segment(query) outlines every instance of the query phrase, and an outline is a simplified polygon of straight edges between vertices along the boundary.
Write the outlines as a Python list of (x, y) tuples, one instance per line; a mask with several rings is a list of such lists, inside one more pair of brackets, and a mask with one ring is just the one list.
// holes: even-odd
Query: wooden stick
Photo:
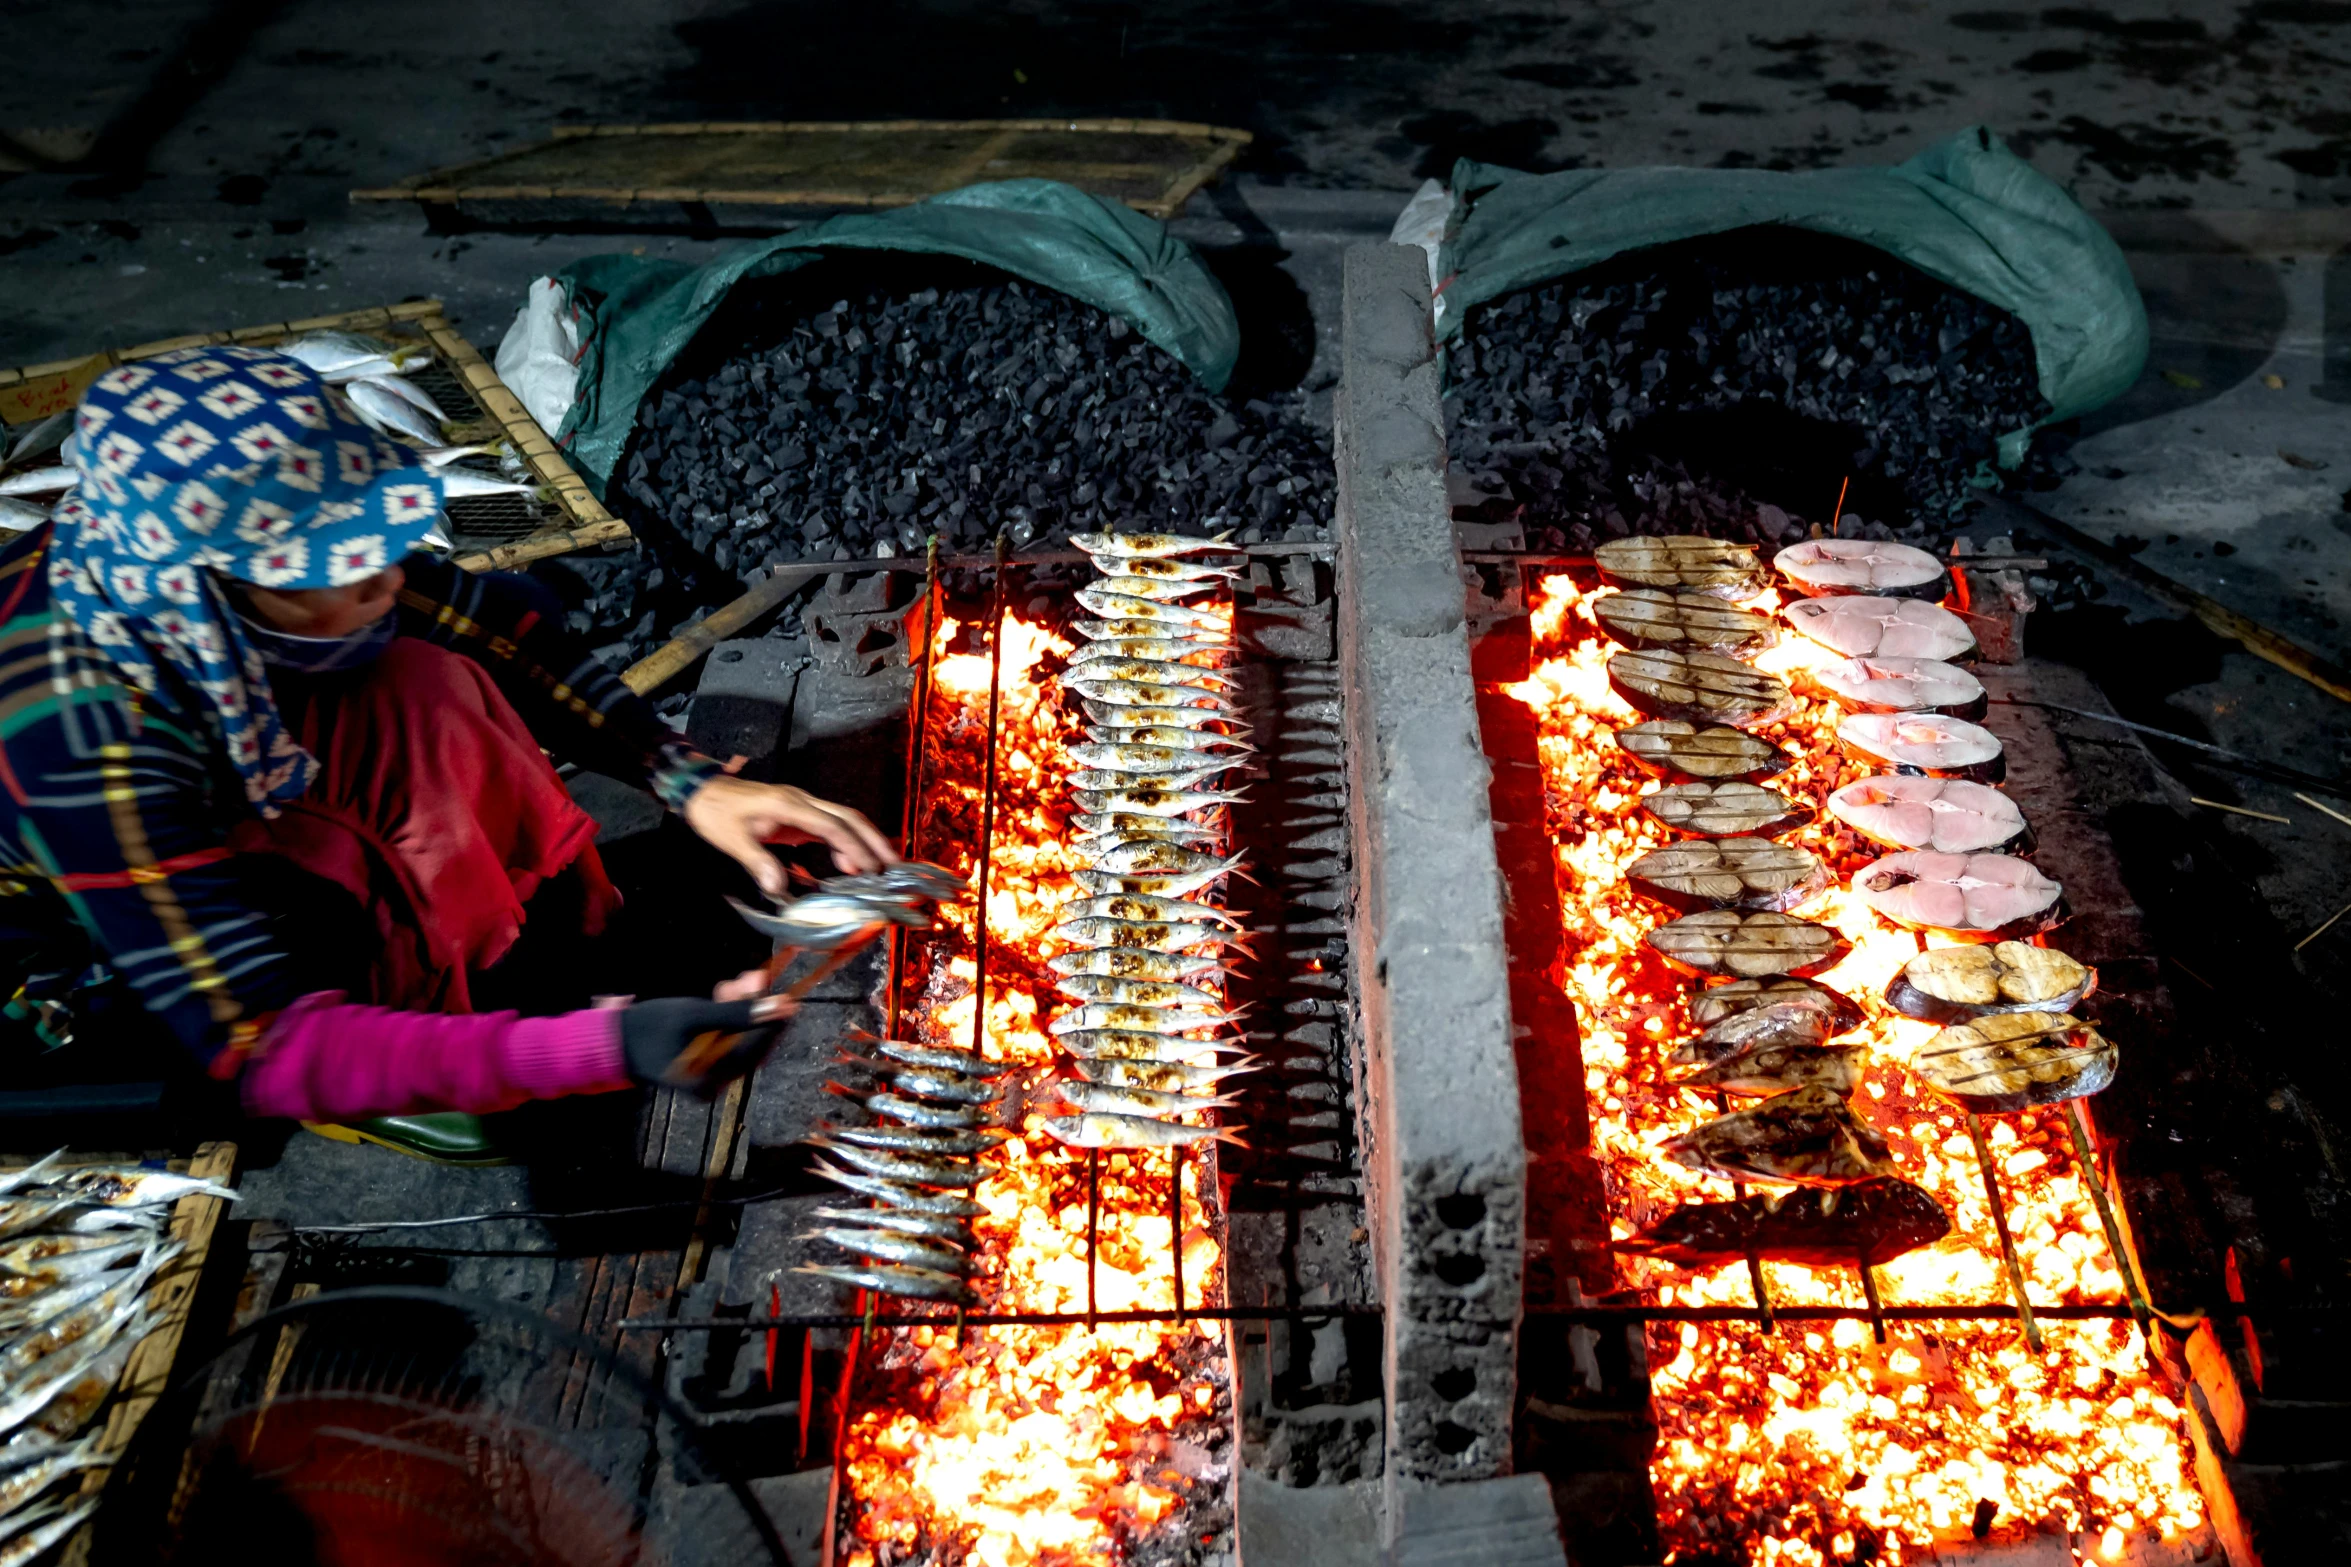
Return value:
[(2297, 800), (2310, 806), (2333, 818), (2347, 826), (2351, 826), (2351, 816), (2329, 806), (2307, 794), (2297, 791), (2293, 794)]
[(1965, 1115), (1965, 1124), (1974, 1148), (1990, 1205), (2007, 1275), (2018, 1307), (2019, 1319), (2030, 1348), (2036, 1356), (2043, 1351), (2042, 1338), (2027, 1295), (2025, 1279), (2009, 1228), (2004, 1203), (1997, 1182), (1995, 1168), (1977, 1115), (1969, 1110)]
[(2351, 913), (2351, 905), (2347, 905), (2339, 910), (2320, 926), (2296, 944), (2293, 950), (2298, 952), (2344, 917), (2345, 913)]
[(2293, 825), (2291, 818), (2191, 796), (2191, 803), (2200, 806), (2234, 814), (2285, 825)]
[(2082, 1178), (2094, 1200), (2111, 1253), (2121, 1277), (2134, 1318), (2152, 1355), (2153, 1343), (2149, 1309), (2121, 1231), (2120, 1225), (2097, 1165), (2079, 1099), (2066, 1101), (2065, 1110)]

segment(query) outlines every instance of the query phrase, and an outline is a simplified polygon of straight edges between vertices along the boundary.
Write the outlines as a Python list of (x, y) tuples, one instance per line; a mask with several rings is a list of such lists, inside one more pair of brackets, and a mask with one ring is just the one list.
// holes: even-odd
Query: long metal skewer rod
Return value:
[(1184, 1149), (1179, 1145), (1171, 1148), (1171, 1179), (1170, 1212), (1175, 1320), (1180, 1323), (1184, 1318), (1183, 1232), (1184, 1228), (1183, 1185)]
[[(1745, 1260), (1762, 1331), (1767, 1336), (1775, 1334), (1775, 1310), (1761, 1265), (1759, 1251), (1749, 1249)], [(1744, 1200), (1748, 1192), (1745, 1182), (1733, 1181), (1735, 1199)], [(1719, 1111), (1727, 1114), (1729, 1109), (1726, 1096), (1718, 1093), (1712, 1096)]]
[(1872, 1325), (1875, 1342), (1881, 1346), (1888, 1341), (1886, 1309), (1880, 1297), (1878, 1282), (1866, 1254), (1856, 1259), (1869, 1315)]
[(984, 757), (982, 805), (977, 882), (978, 905), (975, 922), (975, 1006), (971, 1047), (974, 1055), (984, 1055), (989, 951), (988, 898), (996, 804), (1003, 644), (1006, 613), (1005, 536), (999, 533), (996, 542), (996, 572), (990, 616), (991, 666)]
[[(1885, 1305), (1875, 1314), (1865, 1307), (1784, 1305), (1775, 1307), (1775, 1318), (1782, 1323), (1855, 1321), (1920, 1322), (2017, 1321), (2018, 1307), (2006, 1301), (1969, 1305)], [(1588, 1323), (1731, 1323), (1760, 1321), (1760, 1311), (1750, 1306), (1555, 1305), (1531, 1302), (1525, 1309), (1529, 1317)], [(772, 1327), (853, 1328), (870, 1324), (865, 1315), (809, 1314), (776, 1318), (634, 1319), (619, 1324), (622, 1331), (761, 1331)], [(1227, 1307), (1187, 1306), (1183, 1319), (1236, 1322), (1301, 1321), (1381, 1317), (1387, 1308), (1375, 1303), (1351, 1302), (1293, 1306)], [(1085, 1326), (1089, 1320), (1084, 1312), (964, 1313), (967, 1328)], [(2055, 1303), (2033, 1308), (2038, 1320), (2089, 1321), (2133, 1320), (2133, 1308), (2127, 1303), (2081, 1304)], [(922, 1326), (953, 1327), (957, 1313), (944, 1311), (877, 1314), (869, 1320), (873, 1327)], [(1165, 1309), (1099, 1310), (1095, 1324), (1174, 1323), (1176, 1314)], [(2231, 1305), (2202, 1308), (2188, 1314), (2164, 1313), (2165, 1320), (2180, 1324), (2250, 1315), (2248, 1309)]]
[(1995, 1167), (1978, 1116), (1971, 1111), (1965, 1114), (1965, 1125), (1973, 1145), (1988, 1199), (2006, 1273), (2029, 1348), (2037, 1355), (2043, 1352), (2043, 1341), (2028, 1298), (2025, 1280), (2009, 1226), (2004, 1200), (1997, 1181)]
[[(938, 539), (934, 533), (929, 541), (920, 616), (922, 623), (920, 650), (912, 655), (916, 693), (910, 711), (909, 748), (902, 817), (901, 841), (907, 859), (922, 859), (919, 843), (924, 825), (923, 799), (927, 777), (928, 721), (934, 683), (931, 669), (938, 616)], [(912, 933), (894, 925), (890, 933), (885, 1000), (885, 1037), (896, 1038), (901, 1020), (903, 979), (906, 949)]]
[(2095, 1157), (2078, 1099), (2066, 1102), (2066, 1113), (2083, 1179), (2090, 1189), (2112, 1254), (2132, 1308), (2132, 1315), (2145, 1339), (2150, 1354), (2155, 1353), (2149, 1310)]
[(1088, 1149), (1087, 1285), (1087, 1308), (1085, 1321), (1089, 1330), (1098, 1325), (1097, 1286), (1099, 1232), (1101, 1150)]

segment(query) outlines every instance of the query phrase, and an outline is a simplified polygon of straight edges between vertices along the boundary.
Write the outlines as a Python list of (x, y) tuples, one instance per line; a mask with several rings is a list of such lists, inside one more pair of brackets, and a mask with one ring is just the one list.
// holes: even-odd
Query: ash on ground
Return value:
[(1235, 400), (1209, 394), (1174, 357), (1149, 343), (1125, 321), (1058, 293), (969, 263), (866, 255), (831, 260), (737, 291), (638, 414), (638, 433), (614, 489), (635, 527), (682, 570), (752, 581), (766, 568), (792, 562), (920, 553), (934, 532), (949, 551), (984, 551), (1002, 531), (1014, 548), (1048, 547), (1073, 532), (1103, 529), (1235, 534), (1242, 543), (1324, 538), (1336, 489), (1329, 442), (1296, 393)]
[[(1754, 230), (1653, 250), (1480, 306), (1450, 350), (1445, 407), (1457, 516), (1523, 522), (1531, 546), (1579, 550), (1627, 533), (1700, 533), (1764, 544), (1789, 541), (1835, 519), (1839, 486), (1851, 479), (1845, 514), (1892, 519), (1859, 531), (1919, 542), (1961, 523), (2003, 435), (2046, 417), (2030, 334), (2019, 319), (1859, 243), (1775, 228)], [(2038, 457), (2010, 481), (2031, 480)]]

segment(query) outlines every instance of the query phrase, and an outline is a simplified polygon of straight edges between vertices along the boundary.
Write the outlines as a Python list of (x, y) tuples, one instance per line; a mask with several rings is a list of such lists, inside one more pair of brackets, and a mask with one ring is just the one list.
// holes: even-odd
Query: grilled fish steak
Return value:
[(1887, 1177), (1820, 1192), (1748, 1196), (1727, 1202), (1689, 1203), (1633, 1237), (1616, 1243), (1618, 1251), (1694, 1270), (1739, 1261), (1749, 1257), (1821, 1268), (1875, 1267), (1942, 1239), (1950, 1230), (1950, 1217), (1931, 1194), (1904, 1180)]
[(1819, 1009), (1832, 1019), (1831, 1035), (1857, 1029), (1865, 1019), (1861, 1007), (1842, 993), (1807, 979), (1792, 977), (1774, 977), (1738, 980), (1708, 988), (1691, 999), (1690, 1008), (1693, 1023), (1706, 1030), (1732, 1017), (1773, 1006), (1792, 1005)]
[(1694, 782), (1667, 786), (1643, 798), (1642, 807), (1656, 820), (1675, 832), (1706, 838), (1752, 837), (1767, 838), (1792, 830), (1810, 820), (1813, 812), (1769, 788), (1744, 782), (1732, 781), (1715, 783)]
[(1621, 652), (1611, 657), (1607, 666), (1610, 685), (1632, 708), (1654, 717), (1743, 726), (1760, 724), (1784, 715), (1790, 706), (1790, 693), (1783, 681), (1716, 653), (1667, 650)]
[(1841, 746), (1849, 755), (1893, 773), (1956, 778), (1989, 784), (1996, 784), (2006, 775), (2001, 743), (1990, 731), (1964, 720), (1931, 714), (1852, 714), (1840, 721), (1836, 735)]
[(1683, 1086), (1743, 1095), (1766, 1096), (1805, 1086), (1817, 1086), (1847, 1097), (1860, 1085), (1863, 1052), (1859, 1046), (1767, 1043), (1753, 1046), (1706, 1065), (1678, 1082)]
[(1922, 658), (1872, 656), (1851, 658), (1807, 671), (1810, 684), (1848, 712), (1933, 712), (1971, 720), (1981, 717), (1989, 705), (1985, 689), (1973, 674), (1954, 664)]
[(1752, 910), (1789, 910), (1830, 885), (1829, 871), (1811, 851), (1749, 837), (1727, 837), (1670, 844), (1644, 854), (1626, 868), (1628, 882), (1635, 892), (1680, 911), (1724, 907)]
[(1756, 783), (1776, 775), (1793, 764), (1794, 758), (1767, 741), (1726, 725), (1701, 725), (1677, 718), (1644, 722), (1616, 731), (1615, 738), (1620, 748), (1646, 771), (1671, 779), (1715, 782), (1736, 780)]
[(2111, 1083), (2119, 1061), (2114, 1045), (2070, 1013), (2031, 1011), (1991, 1014), (1947, 1027), (1920, 1046), (1910, 1060), (1911, 1071), (1931, 1090), (1971, 1110), (1981, 1113), (2003, 1113), (2085, 1097)]
[(1840, 1031), (1837, 1017), (1828, 1008), (1791, 1001), (1784, 1001), (1731, 1014), (1716, 1021), (1670, 1053), (1668, 1061), (1676, 1066), (1711, 1066), (1757, 1049), (1769, 1047), (1817, 1047), (1825, 1044)]
[(1777, 552), (1772, 565), (1796, 590), (1813, 597), (1854, 594), (1939, 600), (1948, 581), (1944, 563), (1924, 550), (1894, 542), (1827, 538), (1803, 541)]
[(1891, 848), (1965, 854), (2006, 851), (2030, 845), (2031, 835), (2020, 808), (2006, 795), (1987, 784), (1915, 775), (1885, 775), (1858, 780), (1833, 792), (1825, 802), (1831, 815), (1860, 835)]
[(1725, 604), (1719, 597), (1700, 592), (1634, 588), (1598, 598), (1591, 607), (1601, 630), (1620, 646), (1636, 649), (1701, 649), (1729, 655), (1766, 649), (1776, 642), (1776, 627), (1763, 616)]
[(1805, 975), (1830, 968), (1844, 956), (1849, 945), (1836, 930), (1776, 912), (1743, 913), (1733, 910), (1708, 910), (1690, 914), (1647, 933), (1647, 943), (1673, 967), (1688, 974), (1747, 978), (1771, 975)]
[(1841, 1186), (1896, 1173), (1885, 1141), (1856, 1115), (1846, 1098), (1818, 1086), (1790, 1090), (1666, 1140), (1660, 1148), (1668, 1158), (1686, 1167), (1738, 1179), (1782, 1182), (1812, 1186)]
[(1595, 564), (1603, 581), (1615, 586), (1691, 590), (1730, 600), (1751, 597), (1768, 585), (1769, 576), (1752, 546), (1728, 543), (1701, 536), (1632, 537), (1601, 543), (1595, 550)]
[(1936, 949), (1914, 958), (1887, 986), (1886, 1000), (1893, 1009), (1914, 1018), (1943, 1025), (1988, 1014), (2027, 1011), (2067, 1012), (2096, 987), (2096, 970), (2059, 951), (2014, 940), (1989, 944)]
[(1920, 600), (1864, 596), (1800, 599), (1782, 609), (1783, 618), (1800, 634), (1847, 657), (1874, 657), (1950, 660), (1974, 651), (1975, 641), (1964, 620), (1940, 605)]
[(1898, 923), (1981, 942), (2028, 936), (2053, 927), (2065, 917), (2063, 888), (2026, 861), (2005, 855), (1902, 851), (1886, 856), (1854, 872), (1851, 889), (1883, 917)]

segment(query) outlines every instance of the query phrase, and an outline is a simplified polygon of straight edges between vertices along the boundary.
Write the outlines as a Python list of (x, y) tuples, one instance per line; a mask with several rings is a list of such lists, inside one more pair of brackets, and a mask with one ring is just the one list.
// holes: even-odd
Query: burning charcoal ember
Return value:
[[(2006, 436), (2047, 416), (2031, 334), (2016, 317), (1861, 244), (1775, 226), (1651, 249), (1477, 306), (1448, 350), (1447, 439), (1454, 469), (1492, 517), (1508, 516), (1576, 551), (1628, 533), (1697, 533), (1771, 544), (1801, 537), (1807, 520), (1829, 523), (1819, 474), (1851, 471), (1872, 515), (1897, 515), (1917, 537), (1949, 528), (1981, 494), (1972, 482)], [(1798, 519), (1783, 507), (1820, 507)]]
[(1739, 1180), (1782, 1182), (1808, 1186), (1842, 1186), (1896, 1173), (1887, 1144), (1855, 1112), (1845, 1097), (1815, 1085), (1792, 1089), (1668, 1139), (1659, 1146), (1667, 1158), (1686, 1167)]
[(1681, 912), (1710, 907), (1785, 911), (1801, 904), (1830, 884), (1829, 871), (1812, 852), (1755, 838), (1731, 837), (1668, 845), (1646, 853), (1627, 867), (1626, 876), (1636, 892)]
[(1854, 595), (1796, 600), (1781, 611), (1784, 619), (1800, 634), (1849, 658), (1869, 657), (1950, 660), (1974, 651), (1975, 638), (1962, 618), (1937, 604), (1920, 600)]
[(1715, 653), (1658, 650), (1620, 652), (1611, 657), (1607, 665), (1610, 685), (1636, 710), (1656, 717), (1708, 724), (1757, 725), (1785, 716), (1791, 705), (1789, 688), (1777, 678)]
[(1798, 1087), (1817, 1086), (1839, 1095), (1850, 1095), (1859, 1084), (1864, 1052), (1859, 1046), (1792, 1043), (1760, 1043), (1711, 1063), (1676, 1081), (1684, 1087), (1749, 1096), (1771, 1096)]
[(1899, 543), (1833, 537), (1801, 541), (1778, 552), (1773, 561), (1774, 568), (1800, 592), (1813, 597), (1853, 594), (1940, 600), (1949, 582), (1943, 562), (1927, 551)]
[(1807, 670), (1808, 682), (1846, 711), (1893, 713), (1930, 712), (1971, 720), (1981, 717), (1989, 705), (1986, 690), (1972, 674), (1956, 665), (1924, 658), (1857, 657)]
[(1894, 773), (1958, 779), (1993, 784), (2005, 777), (2006, 768), (2000, 741), (1990, 731), (1964, 720), (1936, 715), (1853, 714), (1838, 724), (1837, 742), (1851, 756)]
[(1850, 946), (1834, 929), (1773, 912), (1743, 913), (1732, 910), (1708, 910), (1691, 914), (1647, 933), (1647, 944), (1676, 969), (1692, 975), (1749, 978), (1777, 975), (1801, 976), (1833, 967)]
[(2032, 1011), (2067, 1012), (2093, 991), (2097, 981), (2096, 970), (2057, 950), (2014, 941), (1938, 949), (1919, 954), (1887, 985), (1887, 1004), (1904, 1015), (1942, 1025), (1991, 1014)]
[(1640, 723), (1614, 732), (1617, 745), (1638, 764), (1653, 774), (1676, 780), (1761, 782), (1786, 770), (1796, 759), (1767, 741), (1724, 725), (1703, 726), (1685, 720), (1669, 719)]
[(1593, 611), (1602, 630), (1619, 645), (1635, 649), (1697, 649), (1728, 655), (1759, 651), (1774, 645), (1776, 630), (1766, 617), (1727, 605), (1719, 598), (1697, 592), (1636, 588), (1598, 598)]
[(1690, 1010), (1693, 1023), (1710, 1031), (1717, 1025), (1745, 1013), (1778, 1006), (1800, 1006), (1819, 1010), (1831, 1019), (1828, 1035), (1844, 1033), (1860, 1026), (1865, 1019), (1861, 1007), (1850, 998), (1814, 981), (1793, 976), (1739, 980), (1711, 986), (1691, 999)]
[(2034, 935), (2063, 921), (2066, 914), (2062, 887), (2025, 860), (2003, 855), (1901, 851), (1886, 856), (1854, 872), (1851, 889), (1881, 915), (1896, 923), (1979, 941), (1994, 941)]
[(1770, 578), (1753, 548), (1694, 536), (1620, 538), (1599, 546), (1593, 554), (1602, 581), (1615, 587), (1690, 591), (1726, 600), (1750, 598), (1767, 586)]
[(1927, 850), (1958, 854), (2006, 852), (2030, 845), (2031, 833), (2021, 811), (2007, 795), (1987, 785), (1961, 780), (1909, 775), (1889, 775), (1862, 779), (1834, 791), (1825, 802), (1829, 813), (1859, 835), (1896, 850)]
[(1758, 785), (1735, 781), (1719, 783), (1693, 783), (1669, 785), (1642, 798), (1643, 809), (1657, 821), (1676, 833), (1707, 838), (1754, 837), (1769, 838), (1807, 823), (1814, 815), (1810, 808), (1788, 799), (1777, 791)]
[(1189, 757), (1193, 764), (1178, 771), (1158, 772), (1137, 772), (1102, 769), (1082, 769), (1066, 775), (1072, 789), (1084, 791), (1139, 790), (1183, 791), (1222, 777), (1231, 764), (1223, 762), (1202, 762), (1196, 757)]
[(2088, 1025), (2066, 1012), (2029, 1011), (1992, 1014), (1947, 1027), (1919, 1047), (1910, 1060), (1911, 1070), (1931, 1090), (1972, 1111), (1997, 1114), (2066, 1101), (2097, 1093), (2111, 1083), (2119, 1062), (2116, 1048)]
[(1761, 1048), (1807, 1048), (1823, 1045), (1840, 1032), (1838, 1016), (1825, 1007), (1790, 1001), (1781, 1001), (1724, 1016), (1668, 1054), (1669, 1063), (1678, 1066), (1712, 1066)]
[(1181, 364), (1119, 319), (1065, 295), (951, 261), (865, 255), (737, 289), (662, 387), (638, 407), (636, 436), (611, 489), (644, 536), (672, 542), (720, 574), (745, 577), (782, 562), (916, 554), (935, 533), (951, 551), (982, 548), (1001, 530), (1022, 549), (1124, 526), (1239, 539), (1323, 537), (1336, 487), (1328, 440), (1293, 393), (1234, 399), (1207, 393)]
[(1747, 1196), (1730, 1202), (1690, 1203), (1635, 1236), (1616, 1243), (1618, 1251), (1694, 1270), (1739, 1262), (1750, 1256), (1818, 1268), (1879, 1267), (1906, 1253), (1941, 1240), (1950, 1230), (1950, 1217), (1932, 1195), (1906, 1181), (1889, 1177), (1814, 1193)]

